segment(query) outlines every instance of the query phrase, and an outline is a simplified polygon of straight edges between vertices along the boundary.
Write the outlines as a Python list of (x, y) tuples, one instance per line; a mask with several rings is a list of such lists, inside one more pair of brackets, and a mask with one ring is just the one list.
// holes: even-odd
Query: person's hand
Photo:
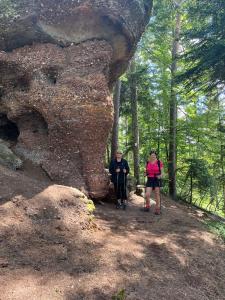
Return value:
[(125, 168), (123, 169), (123, 173), (126, 173), (127, 172)]
[(119, 173), (120, 172), (120, 168), (117, 168), (116, 171), (116, 173)]
[(161, 179), (163, 177), (161, 175), (157, 175), (157, 179)]
[(144, 176), (147, 176), (147, 172), (145, 170), (144, 172)]

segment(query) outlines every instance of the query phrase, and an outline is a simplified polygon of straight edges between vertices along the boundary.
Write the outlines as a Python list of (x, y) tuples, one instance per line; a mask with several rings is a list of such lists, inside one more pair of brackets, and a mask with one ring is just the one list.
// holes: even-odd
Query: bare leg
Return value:
[(155, 197), (156, 203), (155, 210), (158, 211), (160, 210), (160, 189), (161, 188), (157, 187), (155, 189)]
[(146, 192), (145, 196), (146, 200), (146, 207), (150, 207), (150, 197), (152, 192), (152, 188), (150, 187), (146, 187)]

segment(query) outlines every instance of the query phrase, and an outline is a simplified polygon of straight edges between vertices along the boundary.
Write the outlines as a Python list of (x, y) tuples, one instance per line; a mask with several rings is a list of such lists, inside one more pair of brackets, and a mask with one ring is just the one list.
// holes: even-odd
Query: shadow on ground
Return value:
[[(83, 197), (73, 189), (56, 185), (50, 186), (48, 182), (42, 183), (34, 187), (32, 182), (28, 180), (17, 190), (21, 191), (0, 205), (0, 275), (1, 297), (5, 300), (18, 299), (51, 300), (55, 299), (78, 300), (82, 299), (93, 300), (110, 299), (120, 291), (125, 288), (126, 299), (135, 300), (163, 299), (168, 300), (193, 299), (225, 299), (225, 289), (224, 285), (225, 277), (225, 247), (215, 236), (208, 232), (190, 210), (166, 199), (163, 202), (163, 214), (158, 217), (151, 212), (147, 214), (140, 210), (144, 199), (134, 196), (126, 211), (116, 210), (112, 204), (97, 205), (94, 219), (88, 212), (86, 204)], [(26, 181), (25, 177), (13, 179), (13, 183), (17, 184), (21, 178)]]

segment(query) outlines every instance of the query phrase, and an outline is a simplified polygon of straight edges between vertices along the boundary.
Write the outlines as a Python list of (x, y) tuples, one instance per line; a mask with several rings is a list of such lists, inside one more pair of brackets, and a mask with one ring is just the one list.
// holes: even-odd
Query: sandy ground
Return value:
[(37, 299), (46, 300), (64, 299), (69, 300), (82, 299), (93, 300), (110, 299), (124, 288), (127, 300), (145, 300), (157, 299), (174, 300), (186, 299), (201, 300), (205, 299), (216, 300), (225, 299), (225, 245), (215, 236), (209, 232), (199, 220), (197, 212), (163, 198), (163, 213), (160, 217), (153, 214), (153, 210), (148, 213), (142, 211), (143, 198), (133, 195), (126, 211), (115, 209), (113, 204), (96, 205), (96, 210), (93, 217), (88, 214), (85, 208), (79, 201), (82, 197), (71, 188), (55, 186), (44, 177), (32, 179), (25, 174), (12, 172), (0, 167), (1, 195), (0, 205), (0, 300), (7, 300)]

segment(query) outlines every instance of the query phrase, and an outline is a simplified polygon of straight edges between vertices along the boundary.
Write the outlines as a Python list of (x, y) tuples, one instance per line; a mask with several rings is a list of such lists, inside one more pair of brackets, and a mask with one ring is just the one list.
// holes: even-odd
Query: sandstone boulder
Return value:
[[(101, 198), (107, 194), (108, 178), (104, 171), (103, 161), (108, 135), (111, 129), (112, 123), (113, 106), (111, 96), (111, 89), (116, 79), (125, 69), (148, 20), (152, 1), (132, 0), (60, 0), (35, 0), (7, 0), (0, 3), (0, 73), (0, 137), (14, 140), (16, 153), (25, 159), (29, 159), (43, 168), (54, 181), (89, 191), (90, 196), (94, 198)], [(4, 121), (4, 130), (1, 130), (1, 121)]]

